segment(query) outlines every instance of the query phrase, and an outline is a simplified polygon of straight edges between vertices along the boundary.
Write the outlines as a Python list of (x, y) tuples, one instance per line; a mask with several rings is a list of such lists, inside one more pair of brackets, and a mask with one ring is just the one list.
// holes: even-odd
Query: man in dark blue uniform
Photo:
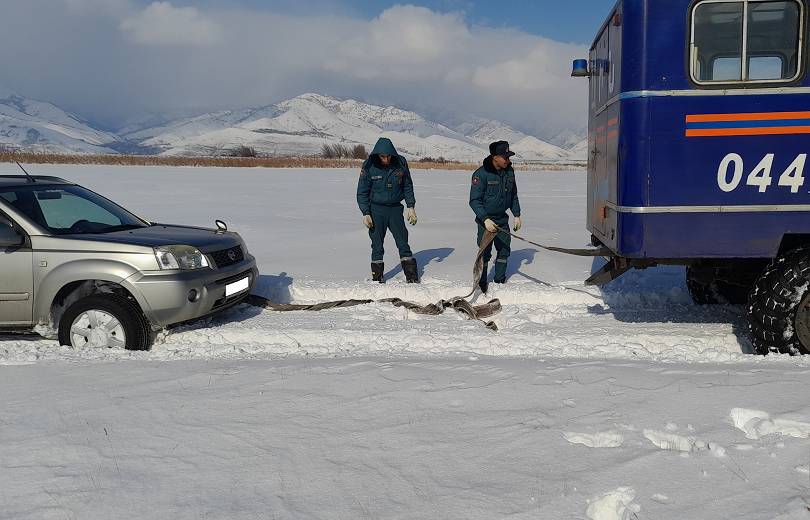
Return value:
[[(509, 209), (515, 218), (513, 230), (518, 231), (522, 226), (521, 213), (514, 171), (509, 157), (516, 155), (509, 149), (508, 141), (498, 141), (490, 144), (490, 156), (483, 161), (483, 166), (473, 173), (469, 204), (473, 210), (478, 228), (477, 242), (479, 247), (485, 231), (496, 232), (499, 228), (508, 232), (499, 232), (494, 241), (497, 252), (494, 274), (495, 283), (505, 284), (508, 258), (511, 253), (511, 237), (508, 233), (509, 218), (506, 212)], [(483, 255), (484, 269), (478, 285), (485, 294), (488, 288), (487, 277), (487, 266), (492, 254), (492, 244)]]
[(399, 251), (402, 267), (408, 283), (419, 283), (418, 268), (408, 243), (408, 233), (405, 223), (401, 201), (405, 200), (407, 207), (407, 220), (412, 225), (416, 225), (415, 199), (412, 179), (406, 159), (398, 154), (392, 142), (386, 138), (380, 138), (362, 168), (357, 189), (357, 203), (363, 215), (363, 223), (368, 227), (372, 245), (371, 267), (373, 280), (384, 284), (384, 241), (387, 229), (391, 231)]

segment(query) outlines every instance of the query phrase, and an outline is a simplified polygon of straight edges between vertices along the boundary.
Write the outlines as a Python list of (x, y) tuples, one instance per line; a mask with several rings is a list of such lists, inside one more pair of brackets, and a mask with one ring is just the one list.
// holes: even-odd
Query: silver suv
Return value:
[(168, 326), (192, 320), (232, 307), (247, 298), (258, 276), (255, 260), (248, 252), (241, 237), (218, 222), (218, 230), (152, 223), (140, 218), (90, 190), (56, 177), (34, 176), (0, 176), (0, 329), (32, 329), (47, 335), (58, 331), (59, 343), (76, 347), (113, 347), (141, 350), (149, 349), (157, 331)]

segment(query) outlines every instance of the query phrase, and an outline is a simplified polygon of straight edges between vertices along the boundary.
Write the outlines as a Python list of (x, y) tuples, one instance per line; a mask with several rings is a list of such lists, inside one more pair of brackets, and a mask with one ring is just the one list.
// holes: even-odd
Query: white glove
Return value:
[(516, 217), (514, 221), (514, 224), (513, 229), (515, 232), (519, 231), (522, 227), (522, 218), (520, 217)]
[(484, 225), (488, 232), (494, 232), (498, 231), (498, 227), (496, 223), (492, 220), (487, 218), (484, 222)]
[(410, 224), (410, 225), (414, 226), (416, 225), (418, 220), (416, 215), (415, 208), (407, 208), (407, 219)]
[(374, 224), (371, 215), (365, 215), (363, 218), (363, 223), (368, 229), (372, 229)]

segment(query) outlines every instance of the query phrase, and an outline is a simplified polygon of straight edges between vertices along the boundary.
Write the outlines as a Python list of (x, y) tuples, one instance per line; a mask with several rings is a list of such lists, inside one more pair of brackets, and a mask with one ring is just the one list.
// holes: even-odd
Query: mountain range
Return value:
[(380, 136), (391, 138), (400, 153), (410, 159), (429, 157), (463, 161), (477, 161), (487, 154), (487, 145), (494, 140), (508, 140), (519, 161), (584, 161), (587, 147), (582, 136), (570, 130), (557, 137), (559, 146), (519, 131), (502, 122), (472, 116), (458, 124), (446, 125), (428, 119), (416, 113), (390, 106), (386, 107), (310, 93), (267, 106), (213, 112), (157, 123), (152, 119), (111, 132), (98, 129), (93, 124), (50, 103), (32, 100), (0, 89), (0, 148), (43, 153), (92, 154), (130, 153), (191, 156), (225, 155), (239, 147), (250, 147), (260, 154), (272, 156), (318, 156), (324, 144), (363, 145), (370, 149)]

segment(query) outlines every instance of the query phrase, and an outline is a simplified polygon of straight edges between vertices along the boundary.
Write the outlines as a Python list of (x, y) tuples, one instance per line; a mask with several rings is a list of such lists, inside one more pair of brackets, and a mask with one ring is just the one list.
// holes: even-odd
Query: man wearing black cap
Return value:
[[(497, 141), (489, 145), (490, 155), (483, 162), (483, 166), (473, 173), (469, 204), (474, 211), (478, 228), (477, 242), (480, 246), (485, 231), (496, 232), (499, 228), (508, 232), (509, 218), (505, 210), (509, 209), (515, 218), (513, 229), (517, 232), (522, 226), (522, 221), (514, 170), (509, 157), (516, 155), (509, 148), (509, 143), (505, 141)], [(511, 237), (508, 233), (500, 232), (493, 242), (497, 251), (494, 275), (494, 283), (505, 283), (508, 258), (511, 252)], [(491, 246), (484, 253), (484, 269), (479, 284), (482, 292), (487, 293), (487, 266), (492, 255)]]

